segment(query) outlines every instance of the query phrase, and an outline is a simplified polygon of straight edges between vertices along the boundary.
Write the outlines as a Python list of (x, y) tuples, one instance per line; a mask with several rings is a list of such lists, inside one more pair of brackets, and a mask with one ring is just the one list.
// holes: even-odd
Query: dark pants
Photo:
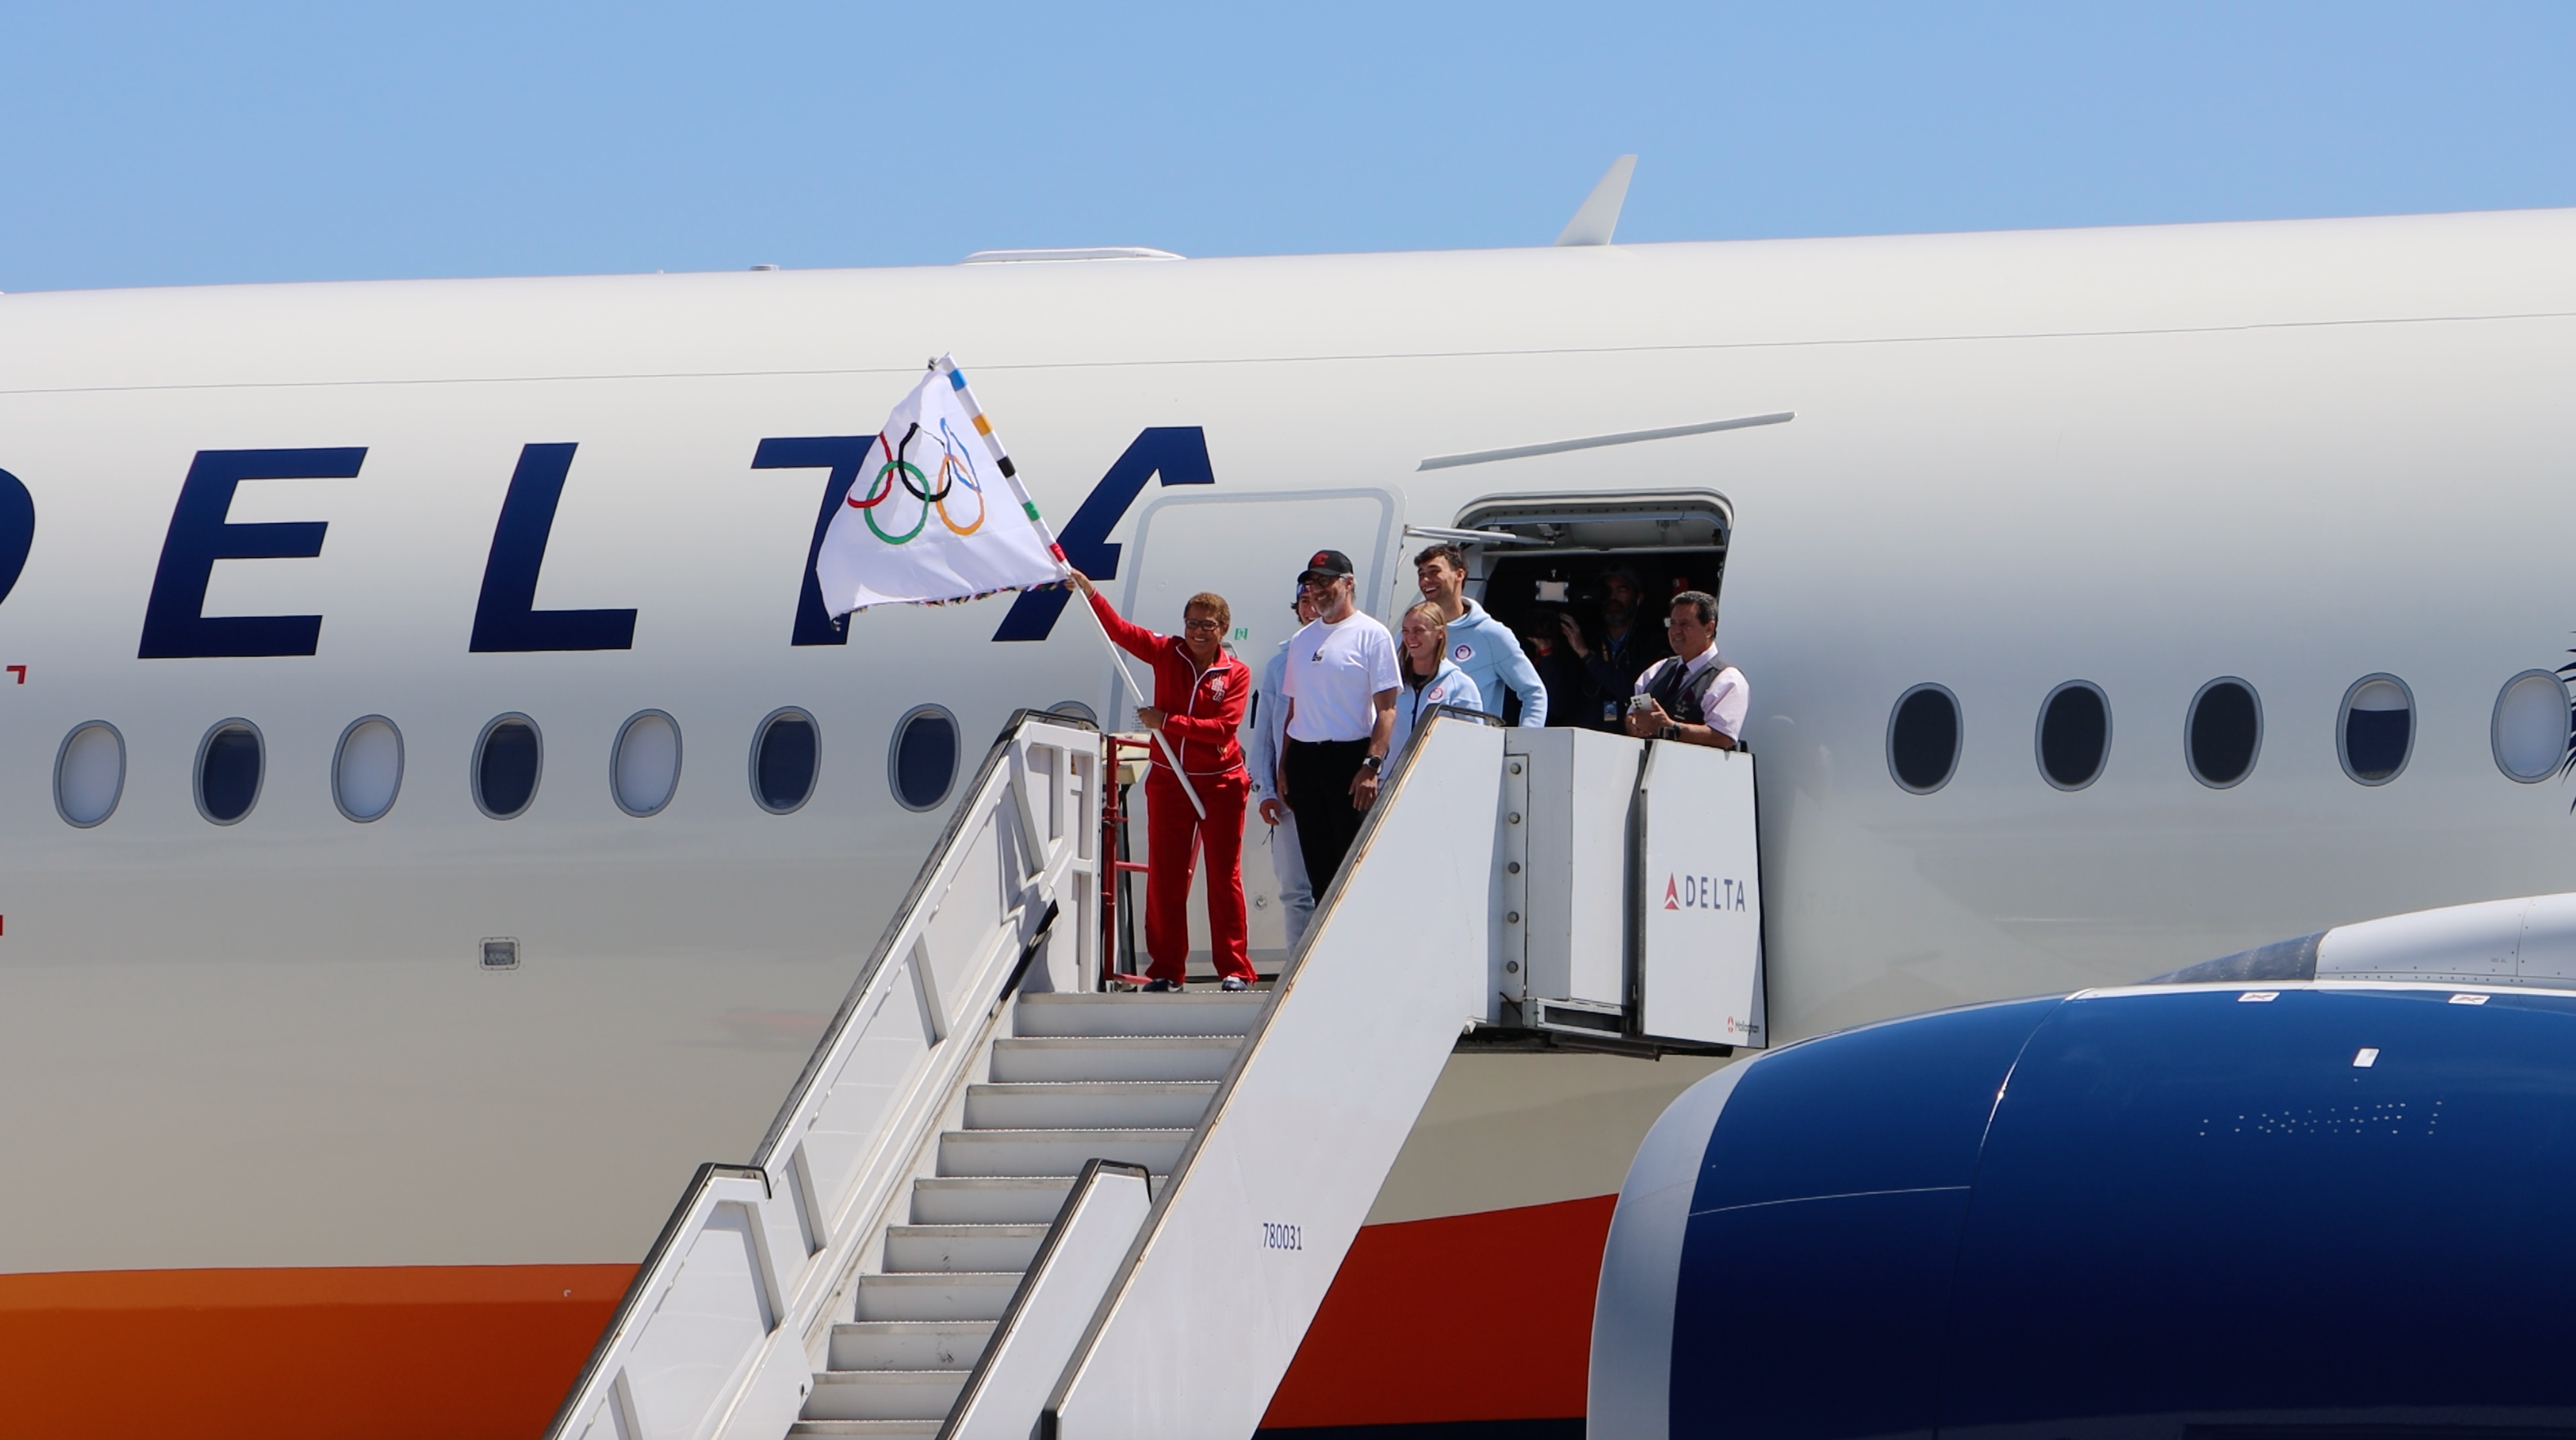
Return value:
[(1357, 835), (1365, 812), (1354, 807), (1349, 789), (1368, 753), (1368, 741), (1306, 742), (1289, 739), (1283, 764), (1287, 803), (1297, 819), (1296, 829), (1313, 896), (1320, 902)]

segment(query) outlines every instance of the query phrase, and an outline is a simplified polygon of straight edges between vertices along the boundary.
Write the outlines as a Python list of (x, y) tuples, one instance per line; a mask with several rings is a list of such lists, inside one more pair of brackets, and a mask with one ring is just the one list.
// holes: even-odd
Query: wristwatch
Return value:
[(1678, 740), (1681, 732), (1677, 724), (1667, 723), (1660, 728), (1659, 738), (1669, 741)]
[(1385, 757), (1374, 755), (1364, 756), (1362, 763), (1363, 768), (1371, 772), (1379, 772)]

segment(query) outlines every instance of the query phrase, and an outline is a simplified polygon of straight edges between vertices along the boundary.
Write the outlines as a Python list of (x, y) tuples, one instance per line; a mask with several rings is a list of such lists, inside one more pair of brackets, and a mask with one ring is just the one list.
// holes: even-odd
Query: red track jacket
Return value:
[[(1119, 647), (1153, 666), (1154, 676), (1153, 708), (1165, 712), (1164, 732), (1181, 757), (1182, 768), (1191, 776), (1222, 775), (1242, 770), (1244, 763), (1237, 735), (1254, 687), (1248, 666), (1222, 647), (1215, 661), (1203, 672), (1193, 663), (1180, 637), (1162, 635), (1123, 619), (1105, 599), (1093, 593), (1088, 599), (1108, 634)], [(1154, 750), (1154, 763), (1159, 767), (1168, 763), (1160, 745)]]

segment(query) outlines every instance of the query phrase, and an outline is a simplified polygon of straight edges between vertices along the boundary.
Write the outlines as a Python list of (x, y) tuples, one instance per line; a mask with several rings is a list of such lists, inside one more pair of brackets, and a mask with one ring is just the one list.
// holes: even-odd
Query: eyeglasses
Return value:
[(1203, 630), (1215, 631), (1223, 628), (1223, 623), (1211, 616), (1185, 619), (1185, 629), (1193, 632)]

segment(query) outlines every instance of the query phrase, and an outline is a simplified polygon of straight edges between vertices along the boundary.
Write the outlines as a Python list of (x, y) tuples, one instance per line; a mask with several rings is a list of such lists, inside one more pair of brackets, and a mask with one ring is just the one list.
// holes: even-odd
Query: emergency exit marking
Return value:
[(1302, 1251), (1302, 1227), (1297, 1225), (1279, 1224), (1263, 1222), (1264, 1248), (1292, 1251)]

